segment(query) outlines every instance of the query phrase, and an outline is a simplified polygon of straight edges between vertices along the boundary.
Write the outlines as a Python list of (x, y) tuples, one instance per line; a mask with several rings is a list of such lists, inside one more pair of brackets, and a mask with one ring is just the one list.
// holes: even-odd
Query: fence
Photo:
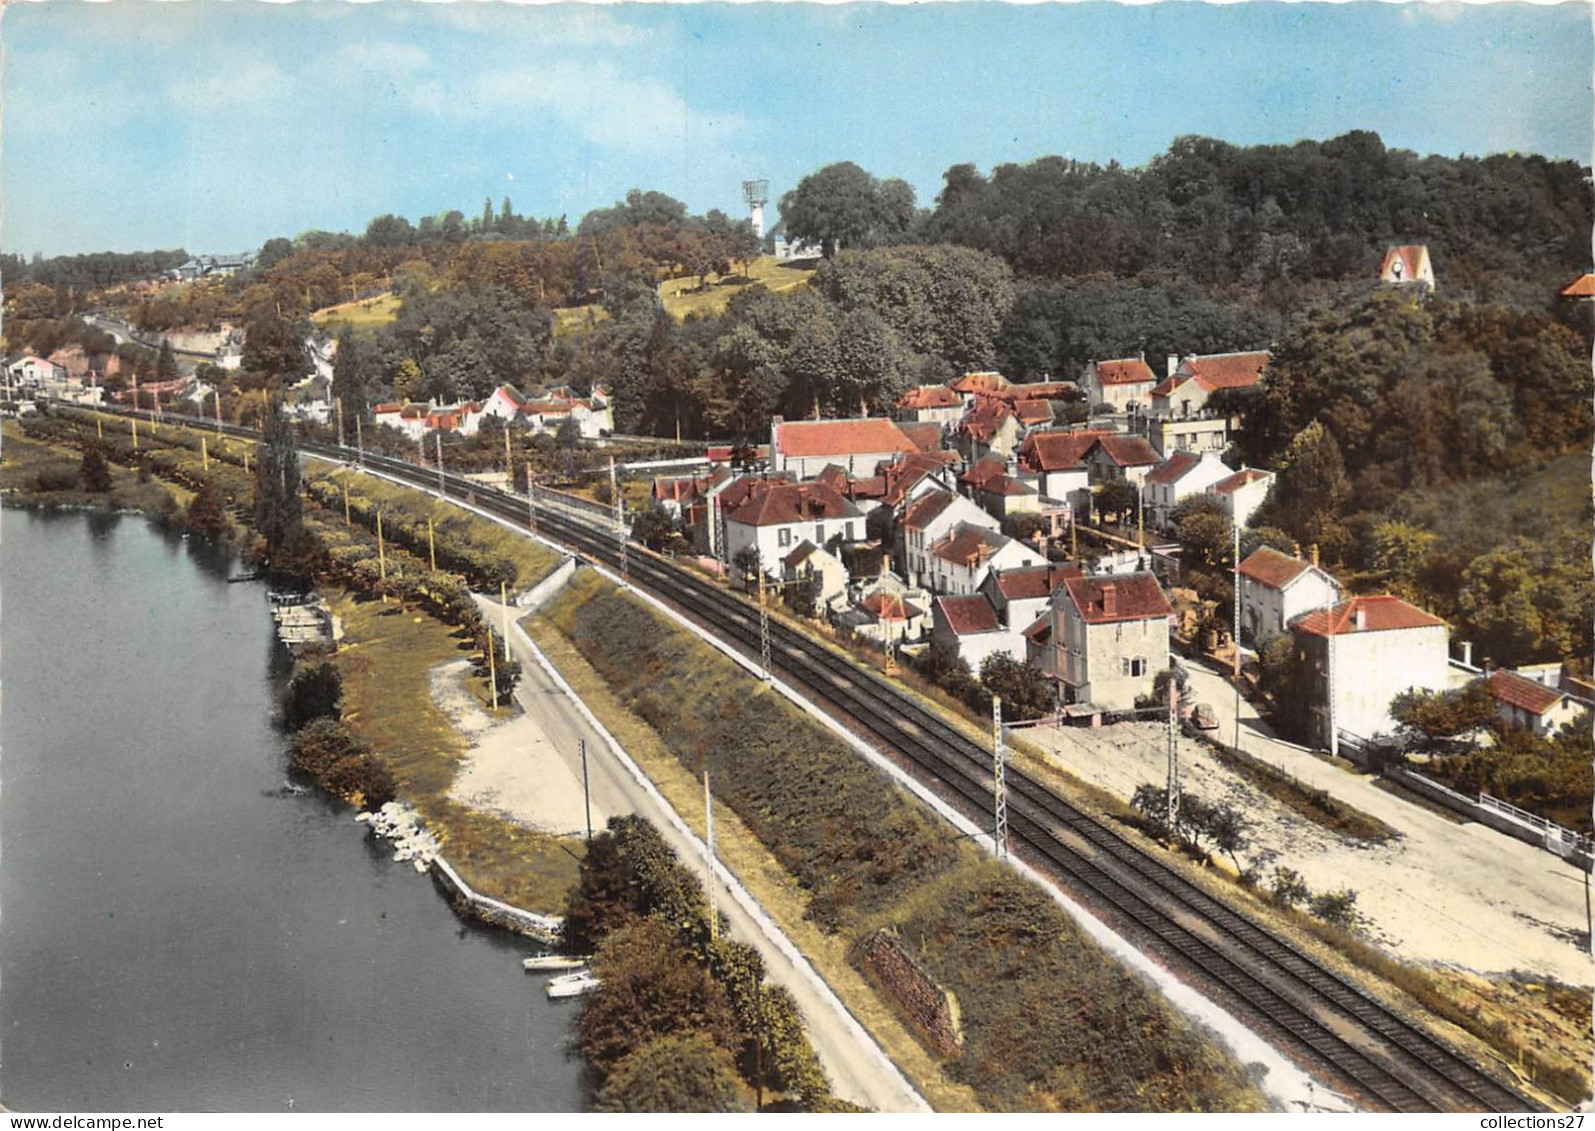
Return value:
[(1408, 768), (1392, 763), (1382, 769), (1383, 776), (1400, 784), (1428, 800), (1504, 834), (1552, 853), (1587, 871), (1595, 871), (1595, 857), (1586, 840), (1576, 833), (1482, 793), (1476, 798), (1468, 797)]

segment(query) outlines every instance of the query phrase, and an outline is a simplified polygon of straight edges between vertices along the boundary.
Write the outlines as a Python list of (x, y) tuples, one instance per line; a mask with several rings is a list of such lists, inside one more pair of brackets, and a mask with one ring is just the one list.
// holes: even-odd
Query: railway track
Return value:
[[(1147, 952), (1243, 1019), (1292, 1059), (1369, 1107), (1394, 1111), (1542, 1111), (1544, 1107), (1489, 1074), (1432, 1033), (1419, 1028), (1243, 913), (1214, 898), (1172, 868), (1012, 766), (1007, 773), (1010, 839), (1012, 850), (1067, 889)], [(777, 621), (771, 620), (771, 663), (788, 681), (869, 736), (925, 783), (978, 821), (988, 819), (992, 782), (988, 751), (890, 683)], [(756, 660), (760, 653), (759, 617), (755, 606), (634, 546), (628, 549), (628, 577)], [(596, 513), (579, 518), (563, 507), (538, 507), (538, 531), (618, 570), (621, 550), (612, 524)], [(448, 492), (521, 527), (527, 526), (528, 501), (445, 474)], [(366, 455), (365, 466), (431, 491), (438, 485), (437, 472), (389, 457)], [(303, 443), (306, 453), (348, 462), (355, 453), (326, 445)], [(221, 430), (252, 438), (251, 431), (223, 426)], [(193, 422), (214, 431), (215, 423)]]

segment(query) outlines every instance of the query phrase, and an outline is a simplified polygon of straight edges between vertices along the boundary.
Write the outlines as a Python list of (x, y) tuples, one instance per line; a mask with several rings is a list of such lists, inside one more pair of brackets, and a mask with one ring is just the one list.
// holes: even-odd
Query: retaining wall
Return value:
[[(1504, 814), (1485, 807), (1472, 799), (1409, 769), (1389, 764), (1383, 771), (1384, 775), (1428, 800), (1497, 831), (1534, 846), (1550, 851), (1543, 833), (1512, 819)], [(1582, 848), (1552, 852), (1587, 871), (1595, 871), (1595, 856)]]
[(432, 874), (435, 880), (446, 892), (456, 907), (487, 923), (498, 926), (551, 943), (557, 941), (562, 922), (560, 918), (537, 914), (476, 893), (441, 856), (432, 861)]
[(902, 948), (897, 938), (886, 929), (875, 933), (865, 947), (865, 958), (883, 985), (926, 1035), (935, 1049), (944, 1057), (956, 1057), (964, 1045), (956, 996), (933, 981)]

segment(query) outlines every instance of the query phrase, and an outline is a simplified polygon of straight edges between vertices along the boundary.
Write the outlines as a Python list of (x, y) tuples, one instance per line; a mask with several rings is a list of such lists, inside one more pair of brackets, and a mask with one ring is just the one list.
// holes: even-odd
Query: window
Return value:
[(792, 534), (791, 529), (783, 527), (778, 532), (778, 545), (783, 548), (791, 546)]
[(846, 542), (850, 542), (854, 541), (854, 526), (853, 522), (849, 521), (844, 526), (845, 533), (844, 537)]
[(1139, 677), (1144, 676), (1147, 672), (1147, 661), (1143, 658), (1134, 658), (1127, 661), (1128, 674), (1133, 677)]

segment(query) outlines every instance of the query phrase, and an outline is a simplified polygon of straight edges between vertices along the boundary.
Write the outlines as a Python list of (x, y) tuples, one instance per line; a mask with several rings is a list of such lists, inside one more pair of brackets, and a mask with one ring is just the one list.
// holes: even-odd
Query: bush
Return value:
[(618, 1063), (595, 1099), (594, 1110), (601, 1112), (656, 1113), (707, 1113), (748, 1112), (750, 1108), (739, 1084), (729, 1053), (701, 1032), (688, 1032), (662, 1037), (640, 1047)]
[(113, 483), (111, 472), (103, 452), (98, 445), (90, 445), (85, 447), (79, 474), (79, 478), (85, 491), (96, 493), (106, 493), (112, 489)]
[(322, 779), (322, 784), (340, 799), (368, 810), (378, 809), (396, 797), (395, 782), (386, 767), (371, 753), (360, 753), (339, 759), (333, 764)]
[(316, 718), (340, 718), (342, 684), (341, 673), (335, 664), (324, 659), (313, 663), (300, 662), (283, 693), (283, 724), (289, 731), (296, 731)]

